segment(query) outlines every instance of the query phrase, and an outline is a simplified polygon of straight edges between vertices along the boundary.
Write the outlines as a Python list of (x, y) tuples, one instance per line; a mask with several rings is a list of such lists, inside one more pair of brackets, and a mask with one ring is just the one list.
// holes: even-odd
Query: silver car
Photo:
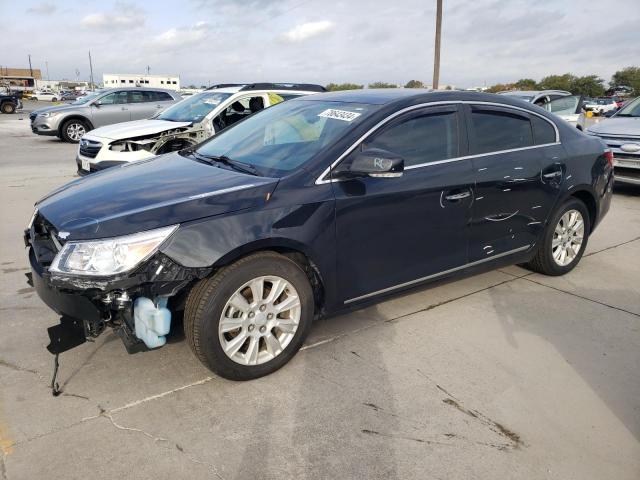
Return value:
[(609, 118), (589, 127), (586, 131), (587, 134), (597, 136), (614, 152), (614, 171), (616, 181), (640, 185), (640, 96), (624, 106)]
[(77, 143), (85, 133), (96, 128), (117, 123), (148, 118), (182, 99), (178, 93), (170, 90), (133, 87), (101, 90), (79, 98), (72, 103), (64, 105), (36, 110), (29, 115), (33, 133), (40, 135), (57, 136), (66, 142)]

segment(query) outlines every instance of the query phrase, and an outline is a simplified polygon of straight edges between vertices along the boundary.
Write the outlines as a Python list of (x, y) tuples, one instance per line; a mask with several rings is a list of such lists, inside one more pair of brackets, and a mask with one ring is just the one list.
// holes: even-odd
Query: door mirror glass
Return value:
[(377, 178), (396, 177), (402, 176), (404, 169), (404, 159), (394, 153), (381, 149), (367, 149), (357, 154), (353, 160), (349, 168), (349, 172), (350, 176), (368, 176)]

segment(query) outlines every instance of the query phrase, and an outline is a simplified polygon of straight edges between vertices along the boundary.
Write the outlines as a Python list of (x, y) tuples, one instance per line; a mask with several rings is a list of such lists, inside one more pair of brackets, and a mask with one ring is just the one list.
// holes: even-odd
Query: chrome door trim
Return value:
[(529, 244), (524, 246), (482, 259), (443, 271), (413, 280), (379, 290), (353, 298), (344, 301), (344, 304), (349, 304), (354, 302), (399, 289), (433, 279), (468, 268), (499, 258), (527, 250), (531, 245)]
[(370, 129), (356, 141), (328, 167), (325, 169), (315, 181), (316, 185), (338, 182), (345, 180), (325, 178), (335, 166), (349, 154), (363, 141), (374, 132), (387, 123), (397, 117), (405, 113), (422, 108), (434, 106), (462, 104), (488, 105), (521, 111), (530, 114), (538, 116), (553, 126), (555, 133), (555, 142), (550, 143), (484, 153), (451, 158), (438, 161), (409, 166), (404, 169), (407, 170), (454, 162), (493, 155), (531, 149), (542, 148), (553, 145), (557, 145), (561, 143), (558, 129), (555, 123), (543, 115), (525, 108), (494, 102), (461, 100), (444, 101), (424, 103), (410, 106), (395, 112), (379, 122)]

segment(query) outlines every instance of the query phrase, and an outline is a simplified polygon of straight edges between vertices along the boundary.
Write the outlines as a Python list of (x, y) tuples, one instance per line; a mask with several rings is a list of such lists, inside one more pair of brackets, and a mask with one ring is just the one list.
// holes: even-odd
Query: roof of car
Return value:
[(551, 89), (549, 90), (511, 90), (498, 92), (499, 94), (508, 95), (528, 95), (533, 96), (546, 93), (561, 93), (570, 95), (571, 93), (567, 91), (561, 90)]
[(145, 91), (149, 90), (154, 91), (161, 91), (178, 95), (180, 94), (177, 91), (169, 89), (160, 88), (152, 87), (141, 87), (134, 86), (130, 87), (122, 87), (104, 88), (95, 91), (100, 91), (100, 93), (120, 91), (129, 91), (133, 90), (138, 91)]
[(325, 93), (320, 93), (299, 98), (292, 101), (322, 101), (382, 105), (400, 102), (411, 104), (436, 102), (437, 101), (465, 101), (494, 102), (518, 106), (522, 107), (523, 101), (511, 96), (477, 92), (463, 91), (451, 91), (403, 88), (395, 88), (393, 89), (369, 89), (338, 91)]

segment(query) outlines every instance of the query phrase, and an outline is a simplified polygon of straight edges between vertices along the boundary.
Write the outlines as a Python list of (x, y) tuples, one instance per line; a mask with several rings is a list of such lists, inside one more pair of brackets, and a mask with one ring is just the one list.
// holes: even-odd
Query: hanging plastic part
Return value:
[(52, 380), (51, 385), (52, 395), (55, 397), (59, 396), (62, 392), (62, 390), (60, 390), (59, 385), (56, 381), (59, 367), (59, 353), (56, 353), (54, 359), (54, 368)]
[(166, 343), (166, 336), (170, 331), (171, 313), (166, 307), (168, 301), (168, 297), (156, 297), (156, 303), (151, 299), (144, 297), (138, 297), (134, 303), (134, 315), (135, 333), (136, 337), (143, 341), (148, 348), (156, 348), (162, 346)]

